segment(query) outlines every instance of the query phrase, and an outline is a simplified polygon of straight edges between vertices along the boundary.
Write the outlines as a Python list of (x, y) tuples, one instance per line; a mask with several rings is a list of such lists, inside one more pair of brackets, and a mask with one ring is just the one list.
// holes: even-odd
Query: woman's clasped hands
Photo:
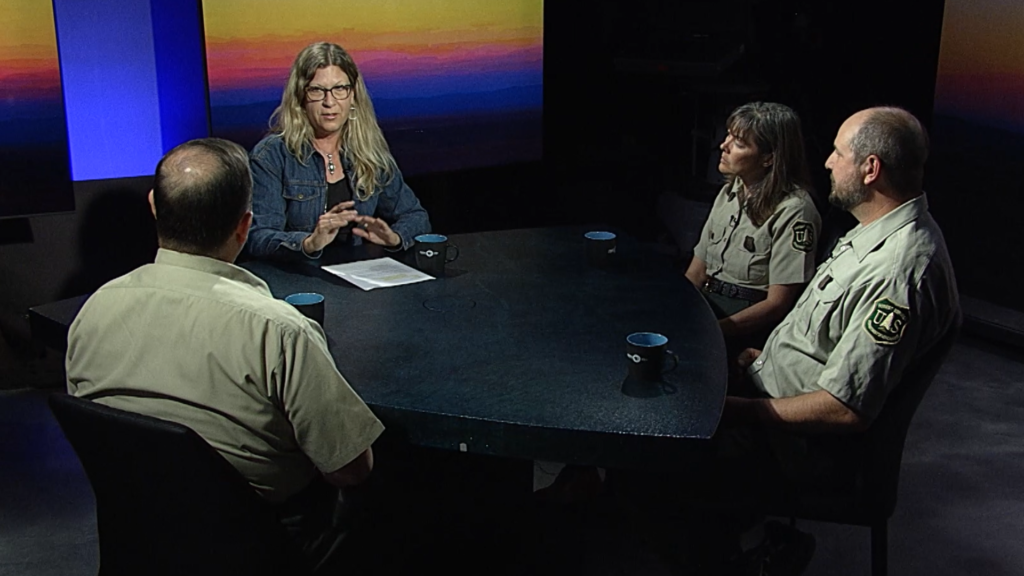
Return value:
[(320, 216), (312, 233), (303, 240), (303, 250), (310, 255), (321, 250), (335, 239), (340, 230), (351, 224), (355, 225), (352, 230), (352, 234), (372, 243), (388, 247), (396, 247), (400, 245), (402, 240), (383, 219), (370, 216), (360, 215), (354, 209), (355, 201), (348, 201), (339, 203)]
[(359, 213), (354, 209), (355, 201), (339, 202), (319, 217), (312, 233), (303, 240), (303, 249), (306, 253), (310, 254), (320, 251), (334, 240), (340, 230), (360, 218)]

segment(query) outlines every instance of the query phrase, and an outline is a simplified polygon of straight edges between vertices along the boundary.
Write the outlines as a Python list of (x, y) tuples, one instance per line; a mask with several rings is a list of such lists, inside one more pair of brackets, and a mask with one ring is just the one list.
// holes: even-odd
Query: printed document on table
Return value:
[(383, 287), (389, 287), (420, 282), (434, 279), (435, 278), (390, 258), (386, 257), (377, 259), (325, 266), (322, 269), (343, 279), (366, 291)]

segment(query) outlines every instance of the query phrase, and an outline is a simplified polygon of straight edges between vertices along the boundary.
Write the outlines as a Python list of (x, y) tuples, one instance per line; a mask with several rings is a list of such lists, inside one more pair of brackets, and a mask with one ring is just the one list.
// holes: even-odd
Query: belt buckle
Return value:
[(739, 286), (732, 284), (728, 284), (728, 296), (731, 298), (739, 298)]

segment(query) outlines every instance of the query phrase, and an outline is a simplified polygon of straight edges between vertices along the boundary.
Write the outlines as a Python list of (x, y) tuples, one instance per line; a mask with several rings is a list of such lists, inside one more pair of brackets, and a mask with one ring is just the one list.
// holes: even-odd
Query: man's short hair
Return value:
[(881, 161), (884, 176), (892, 188), (904, 198), (914, 196), (922, 191), (924, 168), (929, 152), (929, 141), (927, 133), (917, 118), (904, 109), (893, 107), (871, 108), (850, 142), (855, 161), (859, 164), (869, 155), (876, 155)]
[(174, 148), (161, 159), (157, 166), (153, 191), (157, 233), (162, 245), (178, 251), (208, 255), (217, 251), (227, 241), (251, 206), (252, 180), (246, 151), (236, 143), (216, 138), (190, 140)]

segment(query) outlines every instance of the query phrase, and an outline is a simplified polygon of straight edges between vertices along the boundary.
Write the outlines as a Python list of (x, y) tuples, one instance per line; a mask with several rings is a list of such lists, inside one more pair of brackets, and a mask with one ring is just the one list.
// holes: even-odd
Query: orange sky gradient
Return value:
[[(370, 48), (350, 51), (363, 73), (378, 78), (396, 75), (420, 74), (433, 70), (442, 70), (484, 68), (499, 71), (504, 65), (519, 66), (529, 61), (540, 67), (543, 57), (543, 46), (521, 41), (510, 41), (501, 43), (453, 43), (429, 48), (420, 46), (401, 51)], [(222, 44), (208, 44), (208, 66), (211, 89), (262, 86), (270, 83), (283, 85), (295, 55), (309, 43), (308, 39), (233, 42)]]
[(378, 38), (388, 46), (396, 46), (395, 39), (424, 32), (458, 30), (470, 34), (474, 31), (498, 35), (494, 40), (502, 40), (501, 31), (509, 27), (530, 27), (539, 33), (543, 27), (543, 0), (363, 0), (343, 0), (327, 3), (320, 0), (204, 0), (203, 7), (206, 34), (211, 38), (233, 40), (278, 37), (325, 38), (353, 49), (364, 47), (360, 41), (348, 36), (348, 32), (359, 31), (368, 39)]
[(999, 122), (1024, 123), (1024, 23), (1024, 7), (1019, 0), (946, 0), (936, 91), (936, 108), (937, 112)]
[(349, 0), (332, 4), (309, 0), (293, 0), (287, 3), (267, 0), (205, 0), (203, 4), (210, 86), (212, 90), (244, 88), (283, 84), (296, 54), (310, 43), (323, 40), (340, 44), (353, 56), (363, 73), (374, 78), (442, 73), (452, 70), (474, 71), (479, 70), (497, 71), (527, 65), (542, 68), (543, 34), (542, 0), (391, 0)]
[(35, 0), (4, 0), (0, 5), (0, 20), (3, 24), (3, 32), (0, 36), (0, 96), (18, 100), (51, 97), (60, 90), (60, 80), (55, 32), (51, 2)]

